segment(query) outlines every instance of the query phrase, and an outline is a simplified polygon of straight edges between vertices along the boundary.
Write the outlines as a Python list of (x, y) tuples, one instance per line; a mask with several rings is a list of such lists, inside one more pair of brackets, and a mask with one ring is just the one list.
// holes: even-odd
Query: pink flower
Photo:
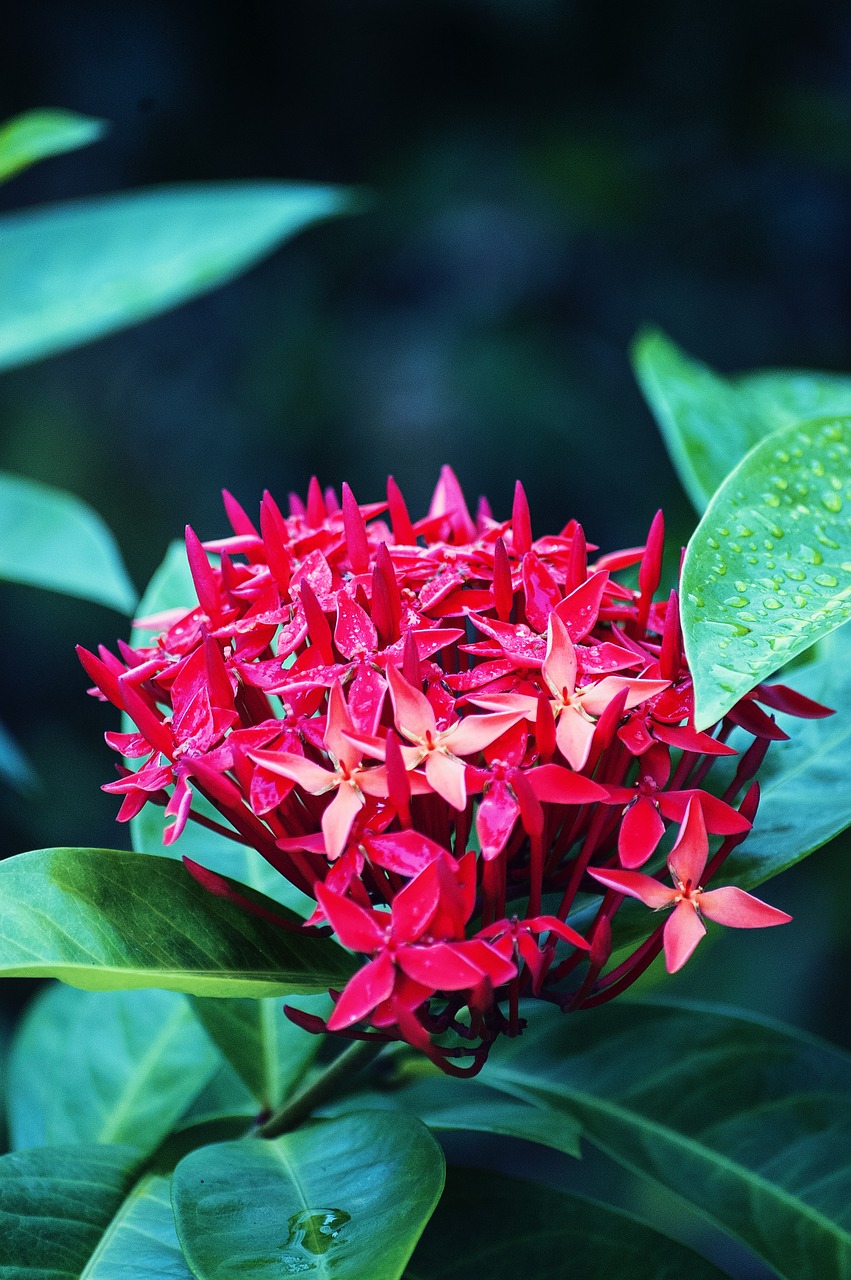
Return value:
[(675, 909), (664, 926), (664, 946), (667, 970), (671, 974), (683, 967), (706, 932), (702, 916), (721, 924), (739, 928), (757, 928), (789, 923), (792, 917), (736, 887), (725, 887), (705, 892), (700, 883), (708, 858), (708, 839), (700, 800), (690, 799), (681, 832), (668, 860), (668, 868), (675, 886), (670, 890), (651, 877), (638, 872), (590, 869), (589, 874), (606, 887), (640, 900), (655, 910), (671, 906)]

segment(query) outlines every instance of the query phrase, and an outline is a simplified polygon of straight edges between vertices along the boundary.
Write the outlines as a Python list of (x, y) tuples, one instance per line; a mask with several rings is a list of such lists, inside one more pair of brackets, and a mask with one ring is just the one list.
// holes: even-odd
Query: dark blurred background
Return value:
[[(311, 229), (237, 282), (139, 328), (0, 377), (0, 467), (72, 490), (88, 500), (112, 526), (140, 589), (187, 520), (207, 538), (224, 530), (218, 489), (227, 485), (252, 512), (266, 486), (282, 499), (316, 472), (325, 484), (349, 480), (361, 502), (379, 498), (391, 470), (421, 515), (442, 462), (452, 463), (473, 502), (481, 491), (507, 516), (516, 477), (527, 486), (537, 534), (578, 516), (603, 548), (641, 542), (653, 512), (663, 504), (674, 541), (687, 539), (693, 519), (629, 369), (628, 344), (641, 324), (657, 323), (689, 351), (726, 371), (773, 364), (851, 370), (851, 302), (848, 279), (851, 220), (851, 11), (846, 4), (789, 0), (720, 0), (708, 6), (653, 0), (634, 6), (540, 0), (318, 0), (307, 3), (34, 3), (6, 7), (0, 65), (0, 119), (37, 106), (65, 107), (112, 122), (105, 142), (37, 166), (0, 190), (0, 209), (152, 184), (262, 177), (354, 184), (374, 193), (370, 211)], [(0, 603), (6, 649), (0, 714), (24, 745), (44, 781), (38, 795), (0, 797), (5, 852), (53, 844), (122, 845), (113, 800), (98, 791), (113, 767), (101, 735), (113, 717), (89, 699), (71, 647), (124, 635), (127, 621), (101, 608), (3, 584)], [(802, 919), (793, 939), (760, 936), (763, 979), (735, 936), (674, 985), (677, 991), (744, 998), (847, 1041), (849, 927), (840, 909), (843, 850), (835, 848), (778, 883), (770, 898)]]

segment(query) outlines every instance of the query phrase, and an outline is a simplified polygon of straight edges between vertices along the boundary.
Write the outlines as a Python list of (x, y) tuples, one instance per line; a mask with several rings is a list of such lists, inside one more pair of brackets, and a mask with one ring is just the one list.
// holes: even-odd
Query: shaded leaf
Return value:
[(397, 1280), (440, 1196), (444, 1178), (443, 1155), (426, 1128), (413, 1118), (389, 1111), (369, 1111), (317, 1122), (273, 1140), (248, 1139), (201, 1148), (182, 1160), (174, 1173), (173, 1200), (178, 1232), (186, 1257), (199, 1280), (227, 1280), (236, 1273), (249, 1280), (308, 1272), (337, 1280)]
[(496, 1045), (481, 1077), (488, 1084), (578, 1120), (586, 1137), (618, 1161), (676, 1192), (723, 1229), (743, 1241), (787, 1280), (846, 1280), (851, 1274), (851, 1169), (846, 1158), (851, 1135), (851, 1057), (837, 1049), (778, 1024), (701, 1004), (624, 1002), (597, 1010), (583, 1022), (581, 1039), (569, 1021), (547, 1017), (548, 1010), (529, 1010), (529, 1027), (521, 1038)]
[(38, 995), (17, 1032), (9, 1064), (9, 1126), (13, 1147), (28, 1147), (76, 1142), (128, 1143), (148, 1152), (155, 1149), (213, 1074), (221, 1058), (198, 1023), (185, 997), (170, 991), (89, 992), (58, 985)]
[(86, 504), (72, 494), (13, 475), (0, 472), (0, 578), (49, 589), (105, 604), (123, 613), (132, 613), (137, 598), (111, 534), (99, 516)]
[(40, 160), (81, 148), (99, 139), (107, 128), (107, 122), (62, 109), (35, 109), (12, 118), (0, 127), (0, 183)]
[(851, 757), (851, 628), (841, 628), (820, 645), (818, 660), (794, 671), (794, 689), (836, 709), (829, 720), (794, 720), (778, 714), (778, 720), (790, 735), (788, 741), (773, 742), (759, 773), (761, 799), (753, 830), (725, 865), (725, 879), (749, 890), (805, 858), (851, 825), (851, 788), (847, 786), (848, 762)]
[(0, 1157), (0, 1280), (56, 1280), (81, 1277), (99, 1247), (132, 1186), (140, 1154), (132, 1148), (115, 1146), (77, 1146), (41, 1148)]
[[(295, 992), (310, 993), (344, 985), (353, 970), (352, 958), (332, 941), (291, 933), (250, 915), (225, 900), (205, 892), (175, 860), (118, 851), (89, 849), (46, 849), (16, 856), (0, 864), (0, 971), (7, 976), (52, 976), (87, 990), (127, 989), (152, 986), (200, 995), (261, 997)], [(268, 903), (280, 915), (286, 909)], [(269, 901), (253, 894), (261, 904)]]
[(572, 1118), (522, 1102), (510, 1101), (496, 1090), (474, 1083), (443, 1077), (416, 1081), (407, 1087), (381, 1092), (374, 1090), (359, 1092), (343, 1098), (323, 1109), (323, 1114), (341, 1114), (366, 1107), (380, 1106), (403, 1111), (416, 1116), (435, 1132), (479, 1132), (500, 1135), (537, 1143), (576, 1158), (581, 1156), (579, 1141), (582, 1127)]
[(123, 1203), (101, 1240), (98, 1251), (81, 1280), (141, 1280), (192, 1280), (192, 1274), (182, 1254), (175, 1227), (170, 1194), (170, 1179), (160, 1176), (150, 1175), (140, 1180)]
[(766, 435), (783, 426), (822, 416), (851, 415), (851, 378), (822, 373), (791, 370), (763, 371), (726, 379), (688, 355), (657, 329), (639, 333), (631, 352), (636, 377), (661, 430), (679, 478), (698, 512), (702, 512), (731, 469)]
[(685, 1276), (698, 1280), (711, 1280), (725, 1275), (693, 1251), (646, 1226), (632, 1216), (590, 1200), (502, 1174), (449, 1167), (445, 1193), (416, 1250), (406, 1273), (407, 1280), (466, 1280), (472, 1276), (487, 1276), (489, 1280), (517, 1280), (518, 1276), (534, 1276), (536, 1280), (564, 1280), (568, 1276), (584, 1280), (680, 1280)]
[(131, 325), (228, 281), (310, 223), (352, 209), (351, 199), (335, 188), (275, 182), (179, 185), (90, 199), (7, 215), (0, 220), (0, 274), (4, 285), (0, 301), (0, 368), (22, 364)]
[(31, 791), (38, 787), (38, 778), (34, 770), (14, 739), (0, 722), (0, 777), (21, 792)]
[(685, 646), (695, 688), (695, 727), (703, 730), (718, 721), (742, 696), (792, 658), (851, 618), (851, 418), (821, 420), (784, 427), (756, 445), (733, 471), (714, 496), (687, 547), (682, 574), (681, 609)]
[[(295, 1025), (285, 1016), (281, 999), (249, 1000), (193, 998), (193, 1007), (200, 1022), (250, 1090), (260, 1107), (275, 1109), (308, 1070), (323, 1042), (321, 1036), (312, 1034)], [(311, 1001), (300, 1000), (299, 1005), (326, 1019), (334, 1008), (332, 1002), (326, 994)]]

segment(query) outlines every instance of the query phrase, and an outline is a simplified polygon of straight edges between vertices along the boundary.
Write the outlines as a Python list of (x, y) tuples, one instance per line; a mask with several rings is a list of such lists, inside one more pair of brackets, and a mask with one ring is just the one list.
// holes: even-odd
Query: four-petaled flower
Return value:
[(756, 928), (783, 924), (791, 921), (791, 916), (763, 902), (737, 887), (730, 886), (705, 891), (700, 882), (708, 860), (708, 839), (700, 800), (693, 797), (689, 802), (679, 837), (668, 858), (668, 868), (675, 886), (671, 890), (649, 875), (630, 871), (590, 869), (588, 874), (606, 887), (640, 900), (653, 909), (673, 907), (673, 912), (665, 924), (663, 933), (666, 967), (669, 973), (676, 972), (686, 963), (706, 931), (701, 916), (720, 924), (740, 928)]

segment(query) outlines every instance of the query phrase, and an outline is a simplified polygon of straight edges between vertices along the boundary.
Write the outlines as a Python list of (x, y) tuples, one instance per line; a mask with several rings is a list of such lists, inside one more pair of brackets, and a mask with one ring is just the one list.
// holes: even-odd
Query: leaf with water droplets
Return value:
[(685, 646), (695, 685), (695, 726), (703, 730), (718, 721), (754, 686), (851, 617), (851, 418), (827, 418), (783, 427), (757, 444), (733, 471), (715, 495), (689, 543), (683, 565), (681, 607)]
[(442, 1192), (445, 1166), (439, 1145), (420, 1121), (402, 1113), (375, 1109), (312, 1123), (273, 1140), (246, 1139), (201, 1147), (182, 1160), (174, 1174), (173, 1201), (177, 1230), (187, 1260), (198, 1280), (228, 1280), (237, 1274), (245, 1280), (274, 1280), (305, 1273), (315, 1280), (398, 1280)]
[(851, 377), (801, 370), (765, 370), (729, 378), (721, 376), (706, 365), (691, 358), (659, 330), (646, 330), (637, 336), (632, 355), (635, 374), (659, 426), (682, 485), (698, 511), (702, 512), (733, 466), (764, 436), (784, 426), (821, 416), (851, 414)]

